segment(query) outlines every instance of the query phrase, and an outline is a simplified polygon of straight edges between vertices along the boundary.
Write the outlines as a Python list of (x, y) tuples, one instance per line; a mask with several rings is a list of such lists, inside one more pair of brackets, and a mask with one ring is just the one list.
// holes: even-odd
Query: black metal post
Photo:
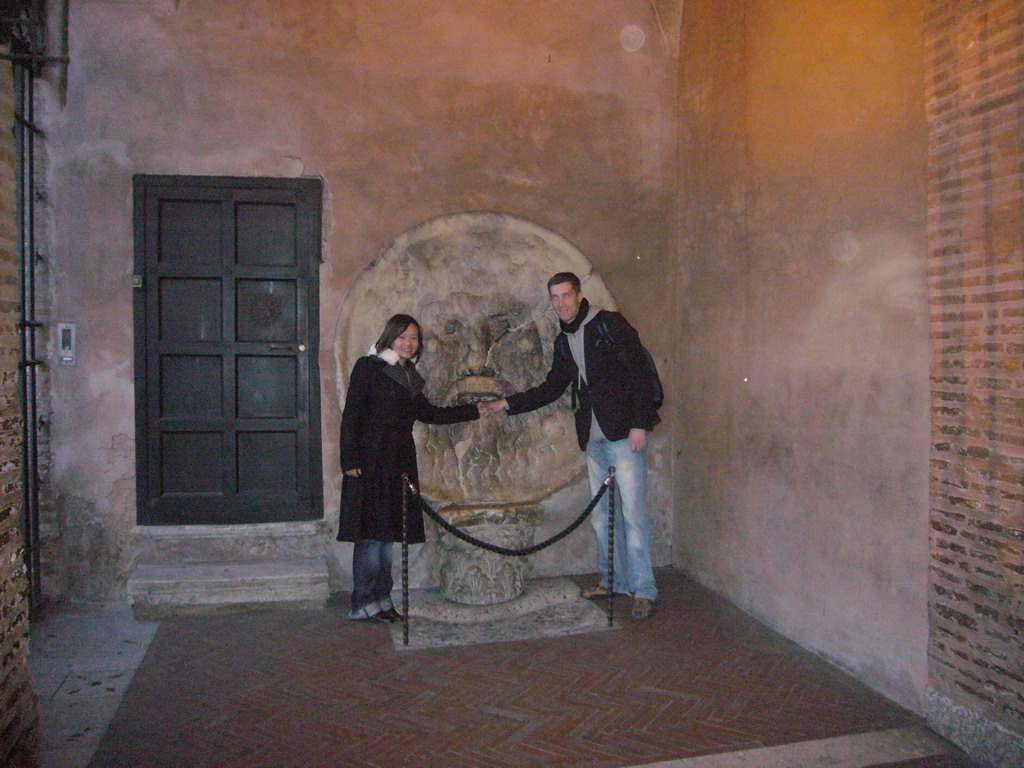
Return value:
[(414, 491), (407, 474), (403, 473), (402, 478), (403, 485), (402, 494), (402, 597), (403, 645), (409, 646), (409, 610), (408, 599), (409, 595), (408, 576), (408, 502), (410, 491)]
[(608, 472), (608, 477), (606, 481), (608, 488), (608, 580), (609, 596), (608, 607), (608, 626), (612, 628), (614, 619), (615, 576), (614, 551), (615, 527), (615, 466), (610, 466)]

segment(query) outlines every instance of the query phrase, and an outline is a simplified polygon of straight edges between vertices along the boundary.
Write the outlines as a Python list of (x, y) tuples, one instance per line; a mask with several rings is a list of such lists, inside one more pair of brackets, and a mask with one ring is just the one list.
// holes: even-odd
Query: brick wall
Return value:
[(929, 251), (928, 274), (934, 356), (932, 380), (930, 639), (930, 686), (940, 699), (1014, 737), (1024, 735), (1024, 402), (1024, 42), (1024, 9), (1017, 0), (967, 2), (931, 1), (926, 19), (926, 103), (929, 126)]
[(17, 387), (18, 361), (19, 277), (16, 224), (15, 151), (11, 128), (13, 121), (13, 89), (10, 63), (0, 61), (0, 217), (0, 765), (30, 764), (30, 756), (34, 750), (37, 716), (34, 696), (30, 686), (28, 662), (28, 624), (27, 586), (20, 521), (21, 509), (21, 421)]

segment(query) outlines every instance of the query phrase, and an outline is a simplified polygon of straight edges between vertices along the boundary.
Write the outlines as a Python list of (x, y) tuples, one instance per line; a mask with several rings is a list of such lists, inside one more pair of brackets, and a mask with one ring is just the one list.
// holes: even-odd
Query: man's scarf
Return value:
[(570, 333), (575, 333), (586, 318), (589, 311), (589, 304), (587, 298), (582, 298), (578, 312), (568, 324), (560, 319), (559, 320), (560, 327), (563, 332)]

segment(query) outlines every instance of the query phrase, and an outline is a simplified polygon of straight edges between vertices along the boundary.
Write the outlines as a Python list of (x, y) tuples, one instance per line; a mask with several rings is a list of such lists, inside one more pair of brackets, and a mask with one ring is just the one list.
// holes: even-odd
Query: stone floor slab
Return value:
[(42, 768), (82, 768), (87, 765), (117, 709), (156, 632), (157, 622), (135, 621), (128, 604), (69, 604), (52, 609), (31, 626), (29, 655), (33, 689), (37, 696), (40, 719), (40, 760)]

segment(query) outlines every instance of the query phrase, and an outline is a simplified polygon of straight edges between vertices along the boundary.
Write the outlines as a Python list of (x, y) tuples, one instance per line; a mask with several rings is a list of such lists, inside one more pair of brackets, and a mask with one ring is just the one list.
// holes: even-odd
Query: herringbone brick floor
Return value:
[[(90, 765), (94, 767), (283, 768), (370, 766), (405, 768), (608, 768), (918, 724), (919, 719), (771, 631), (673, 570), (658, 572), (662, 596), (655, 616), (642, 622), (629, 619), (626, 599), (615, 605), (625, 625), (621, 630), (561, 638), (441, 649), (395, 652), (385, 626), (348, 621), (342, 605), (323, 612), (280, 612), (165, 620)], [(905, 765), (970, 766), (961, 757), (943, 762), (912, 762)]]

